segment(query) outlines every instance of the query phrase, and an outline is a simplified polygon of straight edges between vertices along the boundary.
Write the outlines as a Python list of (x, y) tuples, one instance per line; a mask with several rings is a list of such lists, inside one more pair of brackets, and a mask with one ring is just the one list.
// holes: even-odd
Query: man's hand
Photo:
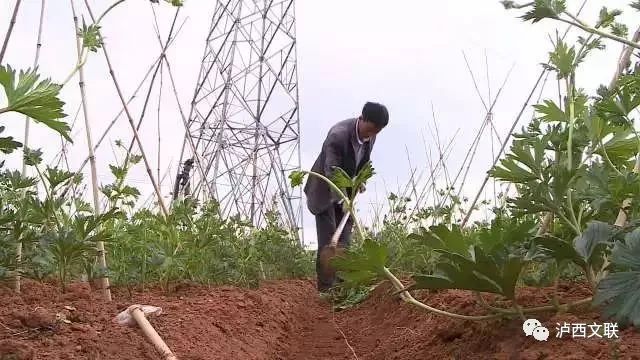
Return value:
[(344, 214), (345, 213), (348, 211), (348, 208), (344, 200), (345, 199), (342, 199), (336, 204), (341, 205), (341, 208)]
[(366, 191), (366, 187), (364, 185), (360, 185), (359, 192), (360, 193), (362, 193)]

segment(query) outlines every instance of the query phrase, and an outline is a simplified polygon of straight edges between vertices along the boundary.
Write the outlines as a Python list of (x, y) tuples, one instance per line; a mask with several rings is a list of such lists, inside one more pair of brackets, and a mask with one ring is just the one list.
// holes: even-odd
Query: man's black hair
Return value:
[(367, 102), (364, 106), (362, 110), (362, 117), (364, 121), (371, 122), (375, 124), (379, 128), (383, 128), (387, 125), (389, 120), (389, 116), (387, 108), (383, 105), (378, 103), (372, 102)]

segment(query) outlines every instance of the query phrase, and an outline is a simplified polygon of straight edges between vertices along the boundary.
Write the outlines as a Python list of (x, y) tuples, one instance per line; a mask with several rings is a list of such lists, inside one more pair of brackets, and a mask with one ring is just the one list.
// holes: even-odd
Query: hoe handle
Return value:
[(344, 229), (346, 225), (346, 223), (350, 215), (350, 213), (348, 210), (343, 216), (339, 225), (331, 239), (330, 246), (331, 247), (336, 247), (338, 242), (338, 240)]

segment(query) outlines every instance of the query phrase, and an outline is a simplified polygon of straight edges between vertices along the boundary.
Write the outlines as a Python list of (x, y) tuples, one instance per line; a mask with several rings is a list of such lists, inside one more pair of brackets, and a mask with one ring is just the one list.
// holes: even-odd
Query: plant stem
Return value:
[(117, 6), (125, 1), (126, 0), (118, 0), (103, 12), (103, 13), (95, 22), (96, 25), (100, 23), (100, 22), (107, 14), (109, 12)]
[(571, 189), (567, 189), (567, 199), (569, 206), (569, 212), (571, 216), (571, 220), (573, 221), (574, 227), (574, 228), (578, 230), (579, 233), (582, 233), (579, 230), (581, 228), (580, 224), (577, 219), (573, 206), (573, 202), (572, 193)]
[[(327, 183), (332, 190), (344, 201), (347, 207), (351, 212), (353, 220), (360, 235), (364, 240), (365, 234), (358, 220), (353, 211), (353, 200), (351, 200), (343, 193), (341, 189), (336, 186), (332, 181), (325, 176), (312, 171), (299, 170), (301, 172), (313, 176), (315, 176)], [(357, 192), (357, 189), (354, 189), (354, 192)], [(354, 197), (355, 200), (355, 194)]]
[(524, 322), (526, 319), (524, 315), (523, 308), (518, 304), (516, 298), (515, 300), (515, 296), (512, 300), (512, 302), (513, 306), (517, 313)]
[[(37, 165), (34, 165), (34, 169), (35, 168), (37, 173), (40, 180), (43, 184), (46, 194), (49, 203), (53, 205), (53, 198), (45, 178), (41, 171), (40, 170)], [(62, 224), (58, 217), (54, 207), (52, 205), (51, 207), (51, 211), (55, 221), (57, 230), (60, 231), (62, 230)]]
[(608, 155), (601, 138), (599, 141), (600, 148), (602, 149), (604, 157), (603, 155), (604, 160), (605, 159), (607, 163), (617, 174), (621, 176), (623, 175), (615, 166)]
[(2, 47), (0, 51), (0, 65), (2, 62), (8, 46), (9, 40), (11, 37), (16, 21), (19, 8), (21, 4), (21, 0), (17, 0), (14, 9), (11, 20), (10, 19), (9, 27), (5, 36), (4, 42)]
[(558, 212), (557, 215), (569, 226), (577, 233), (575, 234), (579, 236), (581, 233), (580, 229), (570, 220), (565, 215), (560, 212)]
[[(79, 71), (84, 65), (88, 59), (89, 53), (84, 46), (83, 42), (82, 49), (82, 55), (78, 55), (78, 62), (74, 68), (62, 84), (62, 88), (75, 74), (75, 73)], [(112, 10), (118, 5), (122, 3), (127, 0), (118, 0), (103, 12), (97, 20), (91, 25), (98, 25), (103, 18)], [(76, 24), (76, 31), (79, 32), (80, 30)]]
[(552, 305), (543, 306), (531, 308), (521, 308), (517, 311), (499, 308), (491, 306), (485, 303), (488, 306), (494, 311), (500, 314), (485, 315), (483, 316), (469, 316), (451, 313), (428, 306), (418, 301), (410, 295), (408, 291), (404, 290), (402, 283), (385, 267), (383, 270), (386, 276), (400, 293), (401, 298), (405, 301), (426, 310), (442, 315), (465, 320), (485, 320), (497, 318), (506, 315), (516, 315), (532, 313), (536, 313), (556, 310), (567, 311), (572, 308), (590, 303), (592, 300), (592, 296), (581, 300), (556, 306)]
[(574, 106), (573, 85), (574, 87), (573, 79), (573, 75), (574, 74), (570, 75), (571, 79), (567, 78), (566, 80), (566, 84), (567, 98), (569, 110), (569, 129), (567, 146), (568, 156), (568, 163), (567, 165), (568, 171), (571, 171), (573, 166), (572, 160), (573, 154), (572, 148), (573, 132), (575, 124)]
[(61, 87), (64, 87), (73, 77), (84, 65), (86, 62), (88, 58), (88, 52), (87, 52), (83, 49), (82, 48), (82, 53), (78, 57), (78, 62), (74, 68), (61, 85)]
[(569, 12), (565, 11), (564, 13), (574, 21), (564, 19), (559, 17), (555, 18), (555, 19), (577, 27), (587, 32), (619, 42), (635, 48), (640, 50), (640, 44), (635, 43), (627, 39), (595, 29), (584, 23), (575, 16)]
[[(488, 315), (478, 316), (471, 316), (463, 315), (452, 313), (434, 308), (422, 303), (414, 298), (409, 292), (405, 290), (400, 293), (400, 297), (406, 302), (417, 306), (423, 309), (437, 314), (446, 316), (458, 319), (467, 320), (481, 320), (497, 318), (503, 315), (499, 314)], [(400, 281), (390, 272), (388, 268), (383, 267), (383, 271), (384, 275), (388, 278), (396, 290), (400, 291), (405, 288)]]
[[(567, 167), (568, 171), (571, 172), (573, 168), (573, 135), (575, 124), (575, 105), (574, 92), (575, 74), (573, 71), (566, 80), (567, 99), (569, 112), (569, 127), (567, 145), (568, 156)], [(567, 191), (567, 199), (570, 215), (578, 234), (580, 234), (580, 225), (577, 220), (574, 209), (572, 198), (572, 189), (568, 188)]]

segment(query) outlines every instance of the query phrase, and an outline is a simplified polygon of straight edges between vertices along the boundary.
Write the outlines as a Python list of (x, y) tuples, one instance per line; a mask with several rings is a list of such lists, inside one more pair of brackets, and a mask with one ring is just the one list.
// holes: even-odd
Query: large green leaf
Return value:
[(356, 189), (365, 184), (369, 179), (375, 175), (375, 170), (372, 165), (371, 161), (369, 161), (363, 165), (361, 169), (358, 173), (353, 181), (353, 185)]
[(67, 171), (61, 170), (57, 168), (53, 168), (47, 167), (45, 174), (44, 172), (44, 176), (49, 183), (51, 189), (53, 190), (57, 188), (61, 185), (65, 183), (69, 180), (73, 178), (75, 174)]
[(532, 105), (541, 116), (540, 119), (549, 122), (568, 122), (568, 118), (564, 111), (557, 105), (551, 100), (544, 100), (544, 104)]
[(463, 235), (459, 226), (453, 224), (451, 231), (445, 224), (438, 224), (440, 225), (431, 226), (428, 231), (424, 228), (420, 228), (420, 232), (409, 235), (412, 240), (420, 241), (423, 244), (433, 249), (439, 249), (469, 257), (470, 246), (472, 245), (471, 239)]
[(522, 16), (520, 17), (526, 20), (530, 20), (534, 23), (538, 22), (546, 18), (556, 18), (566, 9), (566, 5), (565, 0), (535, 0), (533, 4), (533, 8)]
[(8, 105), (4, 109), (0, 108), (0, 112), (13, 111), (21, 113), (38, 122), (42, 123), (48, 127), (56, 131), (68, 141), (73, 142), (69, 136), (70, 128), (67, 123), (57, 120), (67, 116), (63, 111), (64, 103), (58, 98), (61, 86), (53, 83), (50, 79), (43, 80), (38, 82), (40, 76), (33, 70), (29, 69), (25, 71), (21, 70), (16, 84), (16, 71), (9, 66), (0, 65), (0, 83), (3, 87), (8, 101)]
[(541, 179), (541, 171), (545, 163), (544, 152), (545, 148), (543, 143), (537, 139), (532, 140), (526, 139), (514, 140), (511, 147), (511, 151), (501, 162), (500, 164), (488, 172), (491, 176), (499, 180), (516, 183), (527, 183), (532, 181)]
[(365, 285), (383, 276), (384, 271), (389, 255), (389, 251), (385, 245), (372, 240), (367, 237), (363, 242), (362, 247), (358, 249), (348, 249), (343, 256), (334, 257), (331, 262), (336, 269), (339, 276), (349, 283), (359, 285)]
[(486, 227), (479, 229), (478, 239), (483, 249), (488, 252), (491, 252), (499, 246), (510, 246), (524, 243), (531, 238), (532, 232), (537, 223), (532, 219), (523, 221), (504, 217), (496, 217), (492, 222), (491, 226), (487, 228)]
[(603, 139), (606, 134), (606, 129), (607, 125), (605, 121), (602, 117), (595, 115), (586, 118), (584, 123), (587, 128), (589, 136), (589, 140), (590, 140), (595, 144), (599, 145), (600, 141)]
[(353, 188), (353, 180), (342, 168), (335, 166), (332, 170), (333, 172), (330, 179), (338, 188), (343, 189)]
[(592, 221), (587, 226), (587, 227), (579, 237), (576, 237), (574, 245), (577, 252), (586, 263), (593, 264), (600, 258), (607, 245), (610, 244), (612, 239), (615, 234), (612, 226), (606, 223), (598, 221)]
[(537, 247), (543, 254), (556, 260), (556, 262), (560, 263), (564, 261), (572, 261), (580, 266), (584, 266), (586, 263), (581, 255), (576, 250), (572, 243), (550, 235), (545, 235), (543, 236), (539, 236), (534, 239), (534, 242)]
[[(574, 46), (570, 47), (558, 38), (554, 51), (550, 53), (550, 58), (551, 68), (557, 72), (557, 79), (563, 79), (568, 78), (575, 68), (577, 64), (576, 51)], [(553, 2), (553, 0), (545, 0), (548, 2)]]
[[(603, 144), (608, 156), (614, 164), (616, 164), (624, 162), (635, 156), (637, 152), (639, 144), (638, 140), (631, 129), (621, 130), (621, 128), (617, 128), (612, 138), (611, 138)], [(604, 153), (601, 147), (594, 153), (604, 157)]]
[(631, 324), (634, 326), (640, 326), (640, 228), (626, 235), (624, 242), (617, 242), (614, 246), (611, 256), (611, 263), (620, 271), (611, 273), (599, 282), (596, 293), (594, 297), (594, 306), (606, 304), (603, 314), (607, 317), (613, 317), (622, 327)]
[(443, 250), (434, 250), (441, 254), (441, 261), (437, 266), (433, 275), (417, 275), (412, 277), (415, 283), (408, 288), (409, 290), (422, 289), (459, 289), (493, 293), (502, 295), (510, 299), (514, 298), (516, 283), (525, 262), (521, 256), (509, 255), (501, 261), (497, 257), (487, 255), (479, 246), (474, 246), (472, 251), (473, 259), (467, 258), (461, 255)]

